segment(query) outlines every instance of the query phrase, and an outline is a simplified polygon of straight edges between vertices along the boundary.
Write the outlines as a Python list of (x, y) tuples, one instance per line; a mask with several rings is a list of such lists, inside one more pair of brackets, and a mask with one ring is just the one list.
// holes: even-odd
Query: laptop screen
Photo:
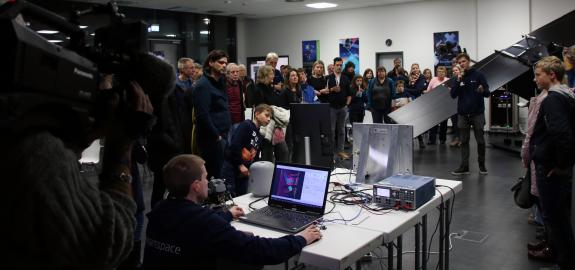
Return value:
[(325, 202), (330, 176), (330, 172), (329, 168), (318, 167), (294, 164), (276, 163), (274, 170), (274, 178), (272, 182), (270, 194), (270, 204), (277, 203), (284, 207), (296, 208), (297, 210), (319, 212), (322, 214), (325, 207)]

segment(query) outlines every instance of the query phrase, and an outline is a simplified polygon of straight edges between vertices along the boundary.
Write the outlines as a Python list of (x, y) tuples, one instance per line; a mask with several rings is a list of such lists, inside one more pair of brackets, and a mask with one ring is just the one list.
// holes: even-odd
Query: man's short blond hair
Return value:
[(548, 74), (554, 73), (558, 81), (562, 81), (565, 73), (565, 69), (562, 62), (558, 57), (554, 56), (546, 56), (540, 60), (535, 64), (535, 68), (539, 68), (544, 72)]

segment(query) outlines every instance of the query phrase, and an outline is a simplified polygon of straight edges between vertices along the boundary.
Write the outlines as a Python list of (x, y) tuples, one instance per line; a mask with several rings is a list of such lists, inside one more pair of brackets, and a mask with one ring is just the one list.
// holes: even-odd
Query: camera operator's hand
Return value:
[(309, 226), (297, 235), (303, 236), (306, 241), (307, 246), (308, 245), (322, 238), (322, 235), (319, 228), (314, 224)]
[(130, 106), (136, 111), (144, 112), (150, 114), (154, 113), (153, 112), (153, 108), (148, 96), (145, 93), (139, 83), (135, 81), (131, 81), (130, 84), (132, 87), (131, 92), (132, 90), (131, 100), (129, 100)]
[(240, 217), (245, 215), (245, 214), (242, 208), (238, 206), (232, 206), (229, 210), (232, 215), (233, 219), (238, 219)]

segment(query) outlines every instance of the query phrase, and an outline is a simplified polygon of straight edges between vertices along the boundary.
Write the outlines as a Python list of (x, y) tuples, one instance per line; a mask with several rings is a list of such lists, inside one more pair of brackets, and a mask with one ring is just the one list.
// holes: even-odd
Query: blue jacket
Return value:
[(146, 233), (145, 255), (142, 269), (215, 269), (215, 260), (224, 259), (253, 265), (278, 264), (285, 261), (299, 252), (307, 243), (302, 236), (289, 235), (275, 239), (252, 236), (237, 230), (229, 224), (232, 219), (231, 212), (218, 212), (201, 206), (188, 200), (171, 198), (160, 202), (151, 212), (147, 214), (149, 220)]
[[(375, 78), (371, 79), (368, 86), (367, 91), (367, 100), (368, 98), (367, 106), (368, 110), (373, 108), (373, 90), (376, 82), (379, 83), (379, 82), (376, 76)], [(383, 82), (386, 83), (387, 82), (389, 87), (391, 91), (389, 98), (387, 110), (391, 110), (391, 101), (395, 98), (396, 92), (395, 87), (395, 83), (392, 78), (386, 77), (386, 80)]]
[(260, 148), (263, 138), (260, 134), (259, 129), (252, 120), (248, 119), (240, 123), (231, 136), (231, 142), (229, 146), (226, 150), (225, 156), (228, 161), (236, 167), (242, 164), (249, 167), (254, 160)]
[[(453, 99), (458, 98), (458, 114), (465, 115), (475, 115), (484, 113), (485, 110), (484, 105), (484, 98), (489, 97), (490, 93), (486, 79), (482, 73), (474, 69), (469, 69), (464, 74), (461, 81), (457, 81), (457, 78), (452, 78), (453, 82), (450, 94)], [(480, 85), (483, 86), (483, 92), (479, 93), (477, 90)]]
[(303, 102), (312, 104), (313, 103), (319, 103), (319, 101), (316, 101), (315, 98), (315, 90), (311, 85), (307, 84), (301, 84), (301, 87), (303, 95)]
[(206, 139), (211, 139), (215, 142), (219, 136), (225, 137), (231, 126), (231, 116), (228, 107), (228, 99), (226, 89), (225, 78), (223, 77), (217, 81), (210, 76), (204, 74), (198, 81), (193, 91), (194, 108), (196, 112), (197, 133), (199, 138)]
[(414, 99), (418, 98), (423, 92), (423, 91), (427, 89), (427, 85), (425, 79), (425, 78), (421, 73), (420, 75), (413, 85), (409, 84), (409, 80), (408, 82), (406, 82), (404, 90)]

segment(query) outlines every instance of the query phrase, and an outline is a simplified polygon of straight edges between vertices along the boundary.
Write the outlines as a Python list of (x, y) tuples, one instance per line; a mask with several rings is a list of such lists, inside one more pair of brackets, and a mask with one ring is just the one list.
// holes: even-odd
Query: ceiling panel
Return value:
[[(374, 6), (379, 6), (411, 2), (426, 1), (424, 0), (319, 0), (315, 1), (305, 0), (301, 2), (287, 2), (284, 0), (164, 0), (160, 1), (156, 0), (117, 0), (119, 6), (128, 6), (155, 9), (200, 13), (203, 14), (211, 13), (217, 15), (242, 17), (243, 18), (265, 18), (292, 15), (351, 9)], [(322, 9), (315, 9), (304, 6), (310, 3), (327, 2), (338, 4), (336, 8)], [(110, 0), (83, 0), (80, 2), (106, 3)]]

